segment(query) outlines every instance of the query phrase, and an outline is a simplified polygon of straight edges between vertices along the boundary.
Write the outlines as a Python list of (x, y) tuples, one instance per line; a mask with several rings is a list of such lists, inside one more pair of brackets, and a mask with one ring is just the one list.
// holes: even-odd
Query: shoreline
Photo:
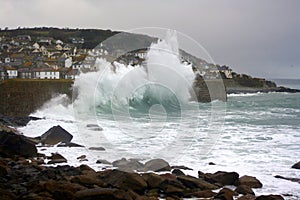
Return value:
[[(133, 172), (133, 168), (137, 169), (148, 164), (142, 163), (137, 160), (127, 160), (122, 159), (112, 162), (110, 168), (104, 168), (97, 172), (85, 164), (80, 164), (80, 159), (85, 159), (84, 156), (77, 157), (79, 167), (69, 166), (63, 155), (55, 154), (48, 156), (39, 153), (35, 156), (21, 155), (25, 152), (19, 152), (20, 155), (15, 154), (10, 157), (3, 158), (1, 164), (1, 172), (4, 176), (0, 184), (1, 188), (6, 187), (2, 192), (14, 199), (19, 198), (30, 199), (41, 196), (48, 199), (62, 199), (60, 198), (75, 199), (106, 198), (111, 197), (114, 199), (152, 199), (165, 198), (170, 199), (193, 198), (218, 199), (231, 199), (248, 198), (252, 200), (262, 200), (267, 197), (262, 195), (257, 196), (253, 196), (255, 189), (263, 187), (259, 180), (252, 176), (246, 177), (251, 179), (240, 185), (245, 176), (240, 177), (236, 172), (228, 172), (222, 171), (211, 173), (204, 173), (198, 170), (198, 177), (187, 175), (184, 170), (190, 170), (184, 166), (178, 166), (172, 167), (166, 162), (160, 159), (149, 160), (153, 163), (148, 165), (145, 171)], [(281, 195), (269, 196), (268, 197), (275, 200), (279, 199), (283, 199)], [(14, 186), (7, 185), (3, 180), (10, 182), (13, 181)], [(45, 167), (45, 160), (50, 165)], [(6, 132), (15, 130), (8, 128)], [(75, 147), (59, 147), (62, 148), (77, 148)], [(46, 146), (40, 148), (52, 148)], [(3, 126), (2, 127), (1, 133), (3, 134)], [(286, 198), (291, 196), (286, 194)], [(46, 189), (50, 187), (52, 190)], [(100, 161), (104, 164), (105, 161)], [(254, 180), (255, 185), (252, 185)], [(123, 184), (125, 180), (126, 185)], [(26, 189), (25, 193), (22, 191)]]
[[(198, 171), (198, 177), (193, 177), (185, 174), (182, 170), (187, 168), (180, 166), (172, 168), (166, 161), (159, 159), (154, 159), (145, 163), (145, 172), (133, 172), (131, 167), (142, 164), (136, 160), (126, 160), (122, 159), (115, 162), (119, 169), (105, 169), (97, 172), (88, 166), (82, 164), (78, 167), (71, 166), (62, 164), (64, 157), (58, 154), (52, 154), (51, 158), (42, 154), (33, 152), (34, 157), (21, 151), (19, 152), (15, 151), (10, 157), (9, 153), (1, 159), (1, 172), (2, 178), (0, 182), (0, 197), (8, 199), (36, 199), (40, 198), (49, 199), (91, 199), (95, 198), (104, 199), (155, 199), (163, 198), (170, 199), (193, 198), (220, 199), (233, 199), (234, 197), (241, 198), (244, 196), (258, 200), (267, 197), (262, 195), (256, 197), (253, 188), (259, 188), (263, 187), (262, 183), (254, 177), (250, 176), (244, 176), (240, 177), (238, 173), (234, 172), (218, 172), (211, 174)], [(13, 129), (2, 127), (1, 134), (15, 134)], [(44, 162), (45, 158), (50, 159), (52, 164), (59, 163), (61, 166), (44, 166)], [(279, 200), (284, 199), (279, 195), (266, 195)], [(18, 134), (13, 137), (23, 137)], [(29, 140), (23, 136), (24, 141)], [(23, 142), (18, 144), (22, 146)], [(3, 157), (3, 148), (1, 153)]]

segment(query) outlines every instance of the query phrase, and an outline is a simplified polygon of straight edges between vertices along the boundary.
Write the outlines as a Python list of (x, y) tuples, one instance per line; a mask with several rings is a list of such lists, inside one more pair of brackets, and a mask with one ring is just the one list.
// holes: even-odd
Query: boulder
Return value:
[(300, 169), (300, 161), (296, 163), (291, 167), (295, 169)]
[(46, 182), (41, 184), (42, 185), (41, 190), (42, 192), (47, 191), (51, 194), (54, 199), (72, 199), (74, 198), (74, 194), (78, 191), (86, 189), (85, 188), (75, 183), (71, 183), (67, 181), (58, 181), (50, 180)]
[(56, 146), (59, 147), (84, 147), (84, 146), (79, 144), (70, 142), (68, 143), (63, 142), (61, 143), (60, 143)]
[(40, 120), (41, 118), (26, 116), (2, 116), (0, 113), (0, 124), (7, 125), (5, 126), (19, 127), (26, 126), (29, 121), (34, 120)]
[(111, 165), (112, 163), (108, 161), (103, 159), (100, 159), (95, 162), (98, 164), (100, 164)]
[(254, 200), (284, 200), (284, 198), (282, 196), (278, 195), (263, 195), (256, 197), (256, 199)]
[(176, 166), (171, 166), (171, 169), (175, 169), (188, 170), (194, 170), (191, 168), (187, 167), (183, 165), (174, 165)]
[(169, 196), (171, 195), (175, 195), (181, 197), (183, 197), (184, 193), (187, 189), (180, 181), (176, 180), (166, 179), (166, 180), (162, 182), (159, 186), (159, 189), (163, 191), (163, 192)]
[(75, 200), (95, 200), (93, 199), (102, 200), (132, 200), (134, 199), (132, 195), (130, 195), (130, 193), (117, 189), (109, 188), (96, 188), (92, 189), (86, 189), (75, 193)]
[(7, 175), (8, 173), (8, 166), (4, 165), (5, 164), (0, 164), (0, 177), (3, 177)]
[(183, 197), (186, 198), (210, 198), (216, 195), (217, 193), (214, 192), (210, 190), (201, 190), (197, 189), (195, 190), (191, 190), (185, 191)]
[(0, 129), (0, 156), (5, 157), (23, 156), (26, 157), (36, 157), (37, 155), (37, 150), (35, 144), (25, 137), (25, 136), (18, 134), (16, 130), (5, 126), (1, 126)]
[(234, 185), (234, 183), (238, 180), (239, 176), (239, 174), (235, 172), (227, 172), (219, 171), (213, 174), (209, 174), (211, 173), (204, 174), (204, 177), (199, 175), (199, 178), (203, 178), (207, 181), (211, 183), (220, 183), (222, 185)]
[(262, 184), (256, 177), (250, 176), (245, 175), (245, 176), (240, 177), (236, 183), (237, 186), (241, 185), (245, 185), (251, 188), (262, 188), (263, 185)]
[(132, 172), (136, 170), (138, 171), (143, 170), (144, 165), (141, 163), (136, 159), (128, 159), (128, 160), (124, 158), (122, 158), (122, 159), (114, 161), (113, 163), (112, 161), (112, 165), (115, 167), (118, 167), (118, 169), (123, 171)]
[(142, 178), (147, 182), (149, 188), (151, 189), (155, 189), (159, 188), (161, 184), (165, 181), (166, 181), (166, 178), (165, 178), (154, 173), (144, 173), (146, 174), (142, 174)]
[(143, 194), (145, 191), (147, 187), (147, 183), (139, 174), (133, 173), (129, 173), (124, 171), (114, 170), (108, 170), (104, 172), (102, 173), (104, 174), (100, 174), (100, 179), (106, 183), (115, 187), (118, 188), (126, 190), (132, 190), (138, 193), (139, 194)]
[(186, 187), (192, 189), (210, 190), (216, 189), (218, 188), (217, 186), (207, 182), (201, 179), (190, 176), (178, 176), (177, 179), (178, 180)]
[(235, 189), (235, 193), (236, 192), (240, 194), (246, 195), (247, 194), (255, 195), (254, 191), (251, 189), (252, 188), (246, 185), (240, 185)]
[(52, 155), (48, 158), (51, 159), (47, 164), (52, 164), (63, 163), (67, 162), (67, 159), (65, 158), (61, 155), (57, 153), (52, 153)]
[(273, 177), (278, 178), (291, 181), (294, 182), (296, 182), (300, 184), (300, 178), (295, 178), (285, 177), (278, 175), (277, 175)]
[(105, 151), (105, 148), (101, 147), (90, 147), (89, 150), (101, 151)]
[(246, 194), (246, 195), (240, 197), (236, 200), (255, 200), (256, 197), (255, 196), (250, 194)]
[(170, 171), (171, 169), (170, 165), (169, 164), (169, 163), (162, 159), (152, 159), (145, 163), (144, 168), (145, 171), (152, 171), (156, 172), (163, 171)]
[(103, 131), (103, 128), (96, 124), (87, 124), (86, 127), (90, 129), (88, 130), (97, 131)]
[(107, 184), (102, 181), (92, 174), (91, 173), (89, 174), (83, 175), (79, 175), (72, 178), (71, 181), (72, 183), (76, 183), (88, 188), (93, 188), (94, 186), (103, 187), (107, 187)]
[(179, 169), (173, 169), (172, 171), (172, 175), (173, 174), (177, 176), (185, 176), (185, 174)]
[(3, 200), (16, 200), (18, 199), (16, 195), (10, 191), (6, 190), (0, 188), (0, 199)]
[(65, 143), (70, 143), (71, 139), (72, 141), (73, 136), (68, 132), (60, 126), (58, 125), (59, 126), (54, 126), (51, 128), (46, 132), (42, 135), (41, 136), (41, 140), (42, 144), (54, 145), (62, 142)]
[(235, 195), (236, 197), (237, 195), (237, 193), (228, 188), (224, 188), (222, 189), (215, 195), (213, 199), (220, 200), (233, 200)]

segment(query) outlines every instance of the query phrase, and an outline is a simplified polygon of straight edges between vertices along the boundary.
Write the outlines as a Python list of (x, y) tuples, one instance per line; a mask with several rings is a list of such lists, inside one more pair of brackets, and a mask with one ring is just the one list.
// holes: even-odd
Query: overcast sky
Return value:
[(190, 36), (200, 43), (210, 54), (215, 62), (228, 65), (238, 72), (248, 73), (254, 76), (272, 78), (300, 78), (300, 0), (180, 0), (85, 0), (0, 0), (0, 28), (6, 28), (45, 26), (79, 28), (94, 28), (118, 30), (127, 30), (142, 27), (159, 27), (175, 29)]

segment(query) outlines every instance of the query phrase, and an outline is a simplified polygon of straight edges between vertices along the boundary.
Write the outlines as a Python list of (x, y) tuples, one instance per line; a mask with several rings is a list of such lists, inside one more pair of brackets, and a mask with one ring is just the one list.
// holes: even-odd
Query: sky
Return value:
[(54, 0), (0, 0), (0, 28), (34, 27), (47, 26), (56, 27), (108, 29), (122, 31), (144, 27), (159, 27), (177, 30), (193, 38), (205, 48), (216, 63), (228, 65), (236, 72), (249, 74), (256, 77), (275, 78), (300, 78), (300, 0), (294, 0), (178, 0)]

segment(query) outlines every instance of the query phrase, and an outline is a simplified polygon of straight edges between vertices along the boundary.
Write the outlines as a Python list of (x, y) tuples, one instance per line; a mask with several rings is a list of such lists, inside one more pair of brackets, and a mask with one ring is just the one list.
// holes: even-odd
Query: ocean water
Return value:
[[(300, 184), (285, 180), (273, 178), (277, 175), (294, 178), (300, 178), (300, 170), (291, 169), (292, 165), (300, 160), (300, 94), (278, 93), (237, 94), (229, 95), (227, 102), (214, 101), (210, 103), (199, 103), (190, 101), (191, 86), (195, 75), (190, 66), (180, 63), (177, 56), (176, 45), (173, 44), (175, 35), (169, 34), (170, 40), (162, 41), (152, 45), (147, 58), (147, 65), (134, 67), (117, 63), (111, 64), (102, 59), (97, 60), (98, 71), (81, 75), (75, 80), (74, 89), (76, 96), (74, 95), (73, 103), (69, 104), (66, 96), (62, 95), (55, 98), (48, 102), (41, 108), (31, 115), (44, 119), (37, 121), (32, 121), (25, 127), (18, 128), (27, 136), (39, 136), (53, 126), (60, 125), (74, 136), (73, 142), (81, 144), (86, 148), (48, 147), (39, 147), (39, 152), (47, 154), (58, 152), (67, 158), (70, 165), (88, 164), (97, 171), (110, 166), (95, 163), (97, 159), (104, 159), (112, 161), (122, 158), (137, 158), (144, 162), (153, 158), (164, 158), (172, 165), (186, 165), (194, 170), (184, 172), (197, 176), (197, 172), (235, 171), (242, 175), (250, 175), (255, 176), (265, 185), (260, 189), (255, 189), (256, 194), (292, 194), (285, 199), (300, 199)], [(88, 161), (80, 162), (75, 158), (86, 154)], [(89, 147), (105, 147), (105, 151), (89, 150)], [(210, 161), (217, 165), (207, 165)]]

